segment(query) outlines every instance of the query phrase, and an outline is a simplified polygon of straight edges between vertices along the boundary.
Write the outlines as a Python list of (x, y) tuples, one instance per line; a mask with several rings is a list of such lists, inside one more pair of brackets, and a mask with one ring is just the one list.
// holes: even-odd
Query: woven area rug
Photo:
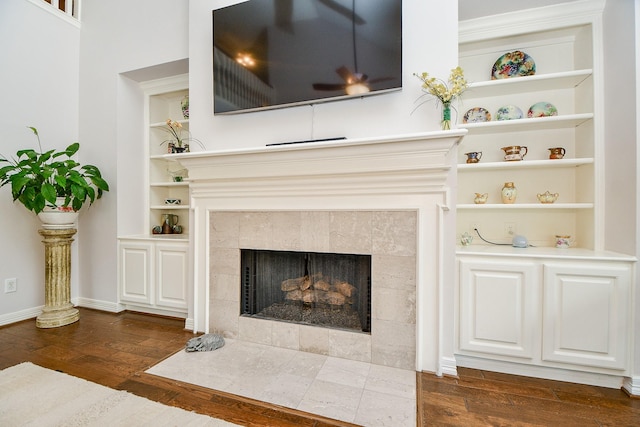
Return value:
[(0, 371), (0, 425), (5, 426), (168, 426), (235, 426), (235, 424), (151, 401), (124, 391), (119, 391), (75, 377), (28, 363), (23, 363)]

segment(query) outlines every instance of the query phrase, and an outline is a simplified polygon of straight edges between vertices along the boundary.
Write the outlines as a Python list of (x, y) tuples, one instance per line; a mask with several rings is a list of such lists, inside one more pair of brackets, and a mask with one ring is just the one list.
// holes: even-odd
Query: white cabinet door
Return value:
[(188, 245), (184, 244), (166, 244), (157, 244), (156, 249), (157, 298), (156, 302), (158, 306), (187, 309), (188, 275)]
[(120, 242), (120, 299), (125, 302), (150, 304), (153, 298), (151, 284), (153, 283), (152, 268), (152, 245), (148, 243), (130, 242)]
[(625, 369), (627, 356), (628, 325), (630, 325), (630, 303), (631, 267), (627, 265), (547, 263), (544, 268), (543, 360), (606, 368)]
[(459, 348), (462, 350), (531, 359), (535, 354), (536, 327), (540, 315), (539, 290), (537, 268), (533, 262), (513, 262), (509, 261), (499, 262), (460, 260)]

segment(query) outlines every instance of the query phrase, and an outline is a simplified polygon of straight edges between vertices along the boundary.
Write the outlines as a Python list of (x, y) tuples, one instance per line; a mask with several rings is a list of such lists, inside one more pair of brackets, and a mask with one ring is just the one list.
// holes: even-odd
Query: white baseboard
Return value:
[(86, 298), (74, 298), (71, 302), (76, 306), (114, 313), (118, 313), (125, 310), (124, 306), (120, 304), (112, 302), (92, 299)]
[(455, 357), (441, 357), (441, 363), (440, 376), (450, 376), (457, 377), (457, 365)]
[(633, 377), (626, 377), (623, 382), (623, 387), (626, 391), (628, 393), (634, 396), (640, 397), (640, 376), (635, 376)]
[[(564, 369), (547, 367), (477, 358), (469, 356), (456, 355), (456, 360), (459, 367), (465, 367), (469, 368), (524, 376), (547, 379), (619, 389), (623, 386), (624, 377), (623, 376)], [(636, 387), (640, 385), (640, 378), (636, 378)]]
[(37, 307), (31, 308), (15, 312), (5, 314), (0, 316), (0, 326), (2, 326), (26, 320), (35, 318), (42, 313), (43, 306), (39, 306)]

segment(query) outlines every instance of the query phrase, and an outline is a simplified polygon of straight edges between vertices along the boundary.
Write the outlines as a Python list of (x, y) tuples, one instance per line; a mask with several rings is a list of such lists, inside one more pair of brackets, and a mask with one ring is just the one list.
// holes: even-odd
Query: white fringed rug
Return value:
[(167, 406), (126, 392), (113, 389), (62, 373), (44, 368), (27, 362), (0, 371), (0, 425), (5, 426), (154, 426), (236, 426), (231, 423), (174, 407)]

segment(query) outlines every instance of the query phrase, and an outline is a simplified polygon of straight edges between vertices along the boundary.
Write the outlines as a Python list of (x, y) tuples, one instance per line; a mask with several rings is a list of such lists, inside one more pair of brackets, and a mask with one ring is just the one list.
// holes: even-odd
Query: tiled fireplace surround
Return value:
[[(453, 325), (447, 310), (441, 308), (452, 298), (447, 271), (453, 271), (453, 254), (455, 219), (449, 212), (451, 188), (456, 183), (452, 169), (457, 145), (465, 131), (458, 130), (389, 137), (211, 152), (187, 153), (178, 158), (189, 171), (191, 213), (190, 217), (194, 281), (188, 320), (196, 331), (219, 332), (237, 339), (395, 367), (445, 373), (455, 370), (452, 354)], [(372, 255), (372, 330), (370, 334), (240, 316), (240, 248), (366, 254)]]
[[(210, 216), (210, 329), (224, 333), (226, 337), (275, 346), (407, 369), (414, 369), (416, 349), (416, 211), (351, 211), (326, 211), (212, 212)], [(372, 256), (372, 329), (370, 334), (240, 316), (240, 248), (245, 249), (257, 249), (365, 254)]]

